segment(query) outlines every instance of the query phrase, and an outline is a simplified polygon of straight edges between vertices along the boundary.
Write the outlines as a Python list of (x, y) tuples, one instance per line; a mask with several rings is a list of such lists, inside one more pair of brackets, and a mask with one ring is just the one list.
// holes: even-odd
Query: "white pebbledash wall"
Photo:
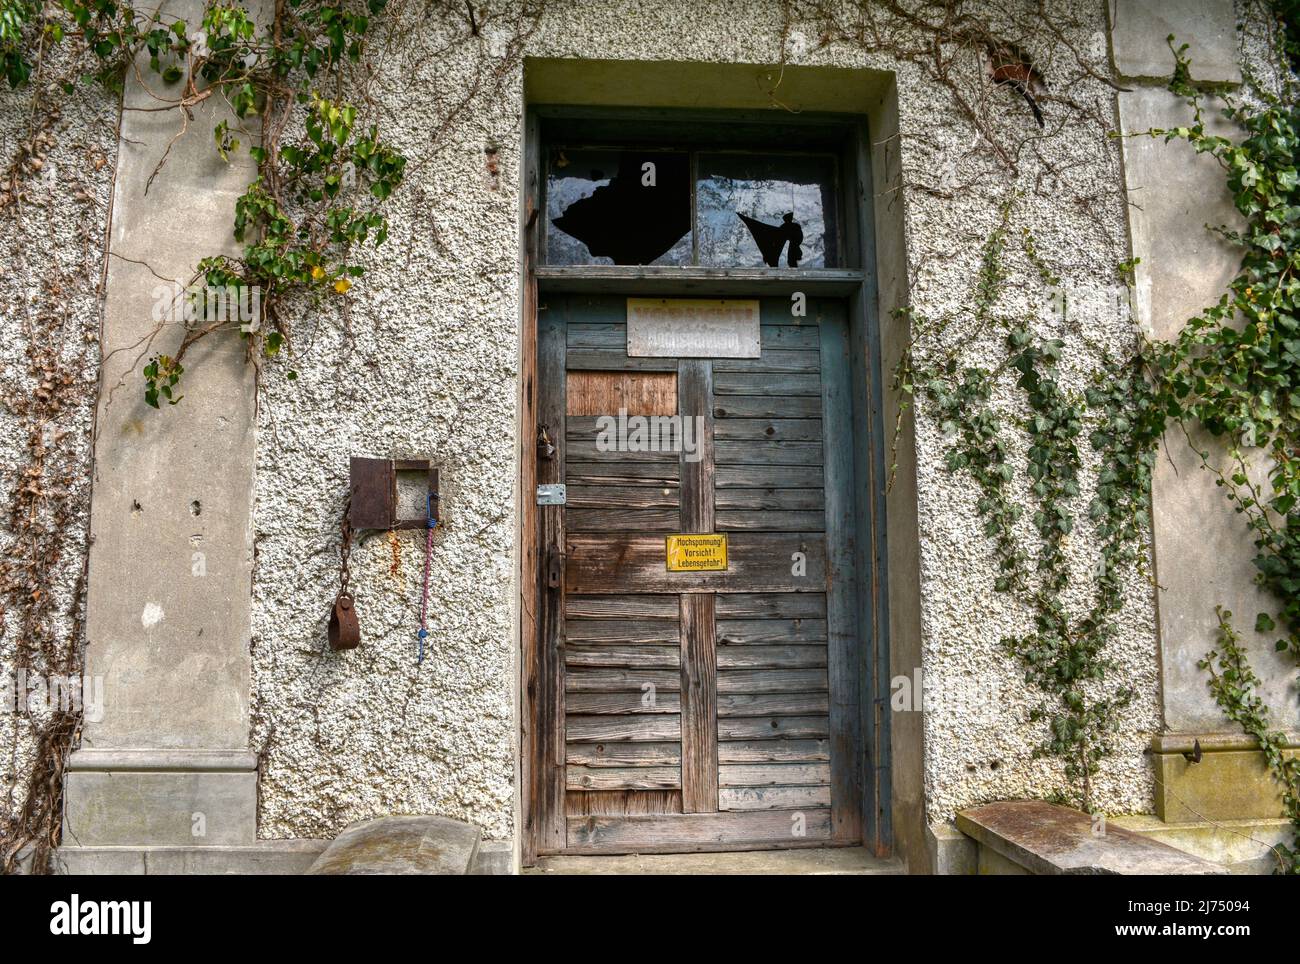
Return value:
[[(348, 299), (297, 311), (290, 352), (266, 366), (258, 395), (249, 746), (260, 755), (259, 836), (331, 838), (350, 822), (386, 813), (436, 813), (473, 821), (492, 839), (511, 839), (517, 822), (516, 511), (520, 264), (519, 181), (525, 68), (517, 63), (442, 130), (448, 108), (473, 86), (476, 69), (506, 51), (511, 33), (489, 18), (481, 38), (468, 38), (463, 19), (424, 20), (422, 4), (393, 4), (397, 28), (372, 90), (382, 131), (410, 158), (405, 185), (390, 203), (392, 234)], [(1130, 256), (1119, 147), (1105, 132), (1119, 126), (1114, 90), (1081, 74), (1075, 51), (1103, 73), (1107, 70), (1107, 12), (1102, 0), (1070, 0), (1048, 5), (1061, 39), (1046, 30), (1015, 38), (1033, 50), (1054, 89), (1095, 114), (1094, 121), (1055, 131), (1063, 113), (1045, 100), (1050, 136), (1028, 142), (1013, 181), (964, 156), (980, 137), (942, 89), (908, 61), (820, 43), (812, 20), (798, 16), (783, 50), (791, 64), (896, 71), (901, 138), (877, 149), (900, 153), (905, 183), (875, 186), (877, 204), (903, 205), (911, 305), (922, 316), (961, 310), (1000, 205), (1015, 194), (1012, 228), (1030, 225), (1051, 268), (1076, 290), (1109, 283), (1115, 265)], [(927, 818), (945, 821), (960, 807), (988, 799), (1048, 795), (1062, 785), (1059, 764), (1031, 756), (1041, 733), (1025, 720), (1032, 698), (998, 641), (1026, 627), (1026, 615), (993, 589), (994, 570), (969, 481), (945, 470), (940, 429), (921, 411), (916, 430), (924, 675), (934, 695), (924, 720)], [(551, 1), (524, 47), (529, 57), (771, 65), (782, 57), (782, 4), (773, 0), (625, 0), (596, 4)], [(26, 345), (11, 319), (35, 296), (50, 261), (81, 272), (78, 239), (102, 237), (113, 161), (112, 104), (90, 97), (67, 110), (54, 162), (33, 189), (54, 198), (87, 154), (108, 159), (101, 172), (77, 180), (89, 189), (84, 216), (52, 203), (47, 216), (29, 208), (16, 238), (6, 231), (0, 292), (6, 323), (0, 333), (7, 389), (21, 385)], [(323, 651), (326, 615), (337, 588), (339, 527), (351, 455), (434, 458), (443, 468), (443, 520), (433, 550), (428, 658), (415, 666), (424, 533), (366, 534), (354, 546), (351, 565), (363, 636), (361, 649), (341, 655)], [(1112, 653), (1120, 678), (1137, 692), (1095, 788), (1099, 807), (1111, 813), (1151, 811), (1153, 787), (1143, 750), (1162, 723), (1156, 625), (1151, 586), (1130, 572), (1129, 600)], [(1024, 259), (1009, 256), (1006, 308), (1034, 314), (1043, 335), (1058, 333), (1048, 312), (1028, 298), (1038, 285)], [(1134, 328), (1124, 315), (1098, 313), (1086, 321), (1092, 345), (1126, 353)], [(992, 90), (987, 105), (1003, 129), (1037, 133), (1023, 102), (1008, 92)], [(1082, 388), (1095, 357), (1070, 339), (1061, 373), (1068, 387)], [(0, 728), (0, 759), (7, 785), (22, 774), (24, 750), (7, 724)], [(14, 417), (0, 411), (0, 458), (9, 470), (21, 462)], [(1082, 581), (1095, 552), (1085, 525), (1070, 542)], [(19, 102), (0, 92), (0, 139), (13, 138)], [(73, 546), (56, 589), (69, 594), (81, 562)], [(800, 108), (798, 87), (779, 88), (780, 104)], [(0, 661), (11, 660), (13, 628), (5, 627)], [(997, 4), (969, 9), (998, 26)], [(996, 359), (999, 346), (975, 342), (975, 356)], [(656, 103), (653, 89), (636, 91), (628, 103)], [(1030, 19), (1038, 4), (1021, 0), (1019, 20)], [(950, 337), (970, 331), (960, 319)]]
[[(516, 792), (514, 585), (516, 390), (519, 319), (519, 188), (523, 78), (518, 68), (437, 144), (429, 139), (444, 99), (469, 84), (473, 46), (445, 54), (446, 30), (424, 22), (407, 33), (373, 89), (386, 133), (411, 158), (406, 184), (393, 202), (393, 234), (351, 296), (345, 331), (341, 311), (314, 311), (297, 318), (293, 357), (270, 366), (261, 389), (257, 476), (253, 675), (254, 749), (262, 752), (261, 836), (332, 836), (350, 821), (390, 812), (435, 812), (474, 821), (493, 839), (512, 835)], [(1018, 190), (1012, 226), (1031, 225), (1045, 257), (1067, 285), (1094, 286), (1128, 256), (1118, 147), (1105, 133), (1117, 125), (1114, 90), (1086, 78), (1068, 91), (1101, 120), (1033, 142), (1014, 182), (957, 159), (978, 137), (949, 99), (913, 65), (835, 45), (819, 49), (809, 26), (796, 23), (784, 51), (793, 64), (897, 70), (903, 166), (915, 182), (903, 186), (913, 306), (932, 316), (961, 308), (1000, 204)], [(993, 590), (993, 561), (976, 516), (973, 484), (947, 473), (938, 427), (922, 416), (917, 429), (925, 675), (942, 689), (925, 717), (928, 817), (943, 820), (960, 806), (993, 798), (1048, 795), (1062, 784), (1057, 763), (1031, 758), (1041, 733), (1025, 719), (1031, 696), (997, 641), (1025, 628), (1026, 615)], [(529, 56), (770, 64), (781, 59), (781, 4), (773, 2), (621, 2), (604, 4), (551, 3), (527, 48)], [(445, 526), (435, 539), (430, 606), (432, 643), (425, 665), (415, 666), (424, 534), (367, 537), (353, 549), (352, 564), (364, 642), (347, 656), (321, 654), (324, 623), (336, 586), (338, 530), (349, 455), (432, 457), (443, 466)], [(1120, 677), (1138, 692), (1096, 786), (1099, 805), (1112, 812), (1150, 811), (1153, 787), (1142, 752), (1159, 723), (1156, 638), (1151, 588), (1132, 572), (1130, 599), (1113, 652)], [(1075, 0), (1050, 7), (1068, 43), (1103, 71), (1108, 58), (1105, 4)], [(1044, 30), (1026, 39), (1052, 81), (1079, 76), (1074, 53)], [(1088, 320), (1093, 342), (1126, 353), (1132, 346), (1131, 321), (1111, 315)], [(1034, 133), (1026, 106), (1010, 93), (992, 92), (990, 108), (1002, 123)], [(1069, 387), (1082, 388), (1093, 358), (1071, 343), (1062, 370)], [(942, 698), (965, 687), (994, 694), (974, 709)], [(1081, 570), (1095, 554), (1085, 525), (1070, 541)], [(1031, 279), (1023, 259), (1012, 259), (1008, 304)], [(499, 185), (485, 171), (487, 149), (496, 150)], [(782, 103), (798, 109), (798, 90), (781, 90)], [(1060, 121), (1048, 102), (1049, 131)], [(483, 46), (501, 43), (488, 27)]]

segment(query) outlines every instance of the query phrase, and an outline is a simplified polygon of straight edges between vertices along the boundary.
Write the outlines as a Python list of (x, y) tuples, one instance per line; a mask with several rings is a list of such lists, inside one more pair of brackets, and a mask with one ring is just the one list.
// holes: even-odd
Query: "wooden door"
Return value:
[[(806, 317), (792, 317), (789, 299), (763, 300), (760, 357), (755, 359), (629, 358), (626, 352), (626, 298), (550, 296), (539, 315), (539, 484), (565, 484), (566, 504), (540, 507), (539, 637), (530, 693), (535, 761), (526, 815), (538, 853), (607, 853), (758, 849), (860, 843), (862, 806), (853, 473), (853, 437), (848, 339), (843, 303), (810, 301)], [(617, 416), (621, 408), (628, 416), (682, 416), (699, 428), (693, 452), (597, 444), (603, 416)], [(726, 571), (668, 572), (665, 537), (677, 533), (726, 533), (729, 548)]]

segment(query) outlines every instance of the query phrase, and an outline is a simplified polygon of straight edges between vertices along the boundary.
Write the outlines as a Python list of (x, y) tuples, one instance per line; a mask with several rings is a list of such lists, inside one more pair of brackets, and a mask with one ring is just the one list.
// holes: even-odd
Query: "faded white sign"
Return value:
[(721, 300), (630, 298), (627, 304), (627, 354), (632, 357), (710, 358), (758, 358), (760, 354), (759, 300)]

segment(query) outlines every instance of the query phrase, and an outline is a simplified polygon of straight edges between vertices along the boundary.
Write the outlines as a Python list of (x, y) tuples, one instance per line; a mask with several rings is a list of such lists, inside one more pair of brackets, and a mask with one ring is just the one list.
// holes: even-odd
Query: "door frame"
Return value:
[[(536, 709), (558, 677), (540, 643), (546, 561), (538, 557), (545, 517), (537, 508), (539, 399), (538, 305), (541, 293), (606, 293), (628, 295), (766, 297), (795, 293), (844, 297), (847, 304), (853, 426), (865, 426), (870, 444), (862, 444), (861, 428), (852, 433), (855, 491), (851, 510), (859, 537), (851, 542), (860, 586), (856, 603), (860, 644), (857, 650), (861, 744), (861, 842), (880, 857), (892, 853), (890, 773), (888, 605), (884, 507), (887, 470), (882, 390), (870, 146), (865, 120), (859, 115), (809, 113), (783, 116), (780, 123), (772, 123), (772, 112), (530, 105), (525, 112), (520, 222), (522, 248), (519, 410), (519, 712), (522, 863), (532, 866), (540, 852), (555, 852), (564, 826), (563, 781), (547, 781), (544, 759), (564, 752), (562, 734), (539, 732)], [(840, 210), (845, 269), (547, 266), (540, 262), (543, 211), (542, 152), (550, 131), (576, 128), (594, 135), (632, 124), (639, 135), (667, 143), (686, 130), (717, 132), (720, 143), (735, 143), (735, 137), (809, 138), (837, 144), (840, 158)]]

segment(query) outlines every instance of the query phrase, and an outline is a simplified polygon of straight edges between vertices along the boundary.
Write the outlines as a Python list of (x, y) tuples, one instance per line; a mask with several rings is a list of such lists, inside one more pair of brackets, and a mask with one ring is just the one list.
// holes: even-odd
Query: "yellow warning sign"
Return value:
[(666, 571), (679, 572), (724, 571), (728, 569), (727, 538), (726, 534), (676, 534), (666, 536)]

